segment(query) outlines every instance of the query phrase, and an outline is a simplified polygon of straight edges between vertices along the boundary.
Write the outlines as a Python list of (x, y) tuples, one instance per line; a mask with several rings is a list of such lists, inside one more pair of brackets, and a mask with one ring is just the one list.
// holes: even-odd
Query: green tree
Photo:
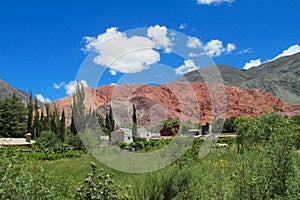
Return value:
[(27, 129), (27, 115), (28, 115), (26, 107), (14, 93), (13, 96), (0, 101), (0, 135), (4, 137), (24, 137), (25, 133)]
[(234, 116), (230, 117), (231, 118), (225, 120), (223, 128), (223, 131), (221, 132), (226, 133), (235, 133), (236, 131), (236, 127), (234, 123), (237, 117), (235, 116)]
[[(40, 119), (39, 110), (38, 101), (35, 97), (34, 104), (34, 114), (33, 129), (33, 138), (39, 137), (39, 134), (41, 130), (41, 126)], [(41, 117), (43, 117), (43, 113), (42, 112)]]
[(46, 111), (45, 115), (46, 114), (44, 117), (43, 124), (43, 129), (46, 130), (51, 130), (51, 126), (50, 122), (51, 116), (50, 106), (47, 102), (44, 107), (45, 107), (45, 113)]
[(132, 126), (132, 133), (133, 137), (136, 137), (137, 135), (137, 121), (136, 108), (134, 104), (133, 105), (133, 112), (132, 119), (133, 123)]
[(27, 133), (29, 133), (33, 134), (33, 103), (32, 92), (30, 92), (29, 95), (29, 101), (27, 103), (28, 116), (27, 117)]
[(113, 116), (112, 108), (110, 107), (109, 113), (107, 114), (106, 112), (105, 125), (109, 132), (112, 132), (114, 130), (115, 126), (115, 124)]
[(55, 105), (52, 112), (51, 111), (50, 120), (50, 130), (58, 135), (59, 135), (59, 112), (57, 107)]
[(72, 115), (74, 122), (74, 124), (76, 127), (77, 132), (84, 132), (86, 127), (86, 121), (85, 108), (84, 104), (85, 94), (83, 84), (79, 83), (77, 84), (76, 85), (76, 90), (73, 95)]
[(60, 139), (63, 143), (65, 141), (66, 125), (65, 115), (65, 111), (63, 109), (62, 113), (59, 126), (60, 126), (59, 129), (59, 133)]
[(292, 121), (287, 118), (271, 113), (255, 118), (241, 118), (236, 120), (238, 139), (240, 139), (239, 144), (241, 144), (243, 154), (239, 163), (237, 171), (236, 190), (236, 197), (243, 199), (278, 199), (287, 198), (288, 184), (290, 177), (294, 176), (295, 170), (293, 167), (294, 157), (293, 159), (295, 136), (297, 132), (297, 127)]

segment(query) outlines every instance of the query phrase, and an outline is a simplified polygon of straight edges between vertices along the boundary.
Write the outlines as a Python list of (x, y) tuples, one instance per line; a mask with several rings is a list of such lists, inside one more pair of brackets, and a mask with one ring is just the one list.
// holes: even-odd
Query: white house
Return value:
[(128, 128), (120, 128), (115, 131), (111, 132), (111, 143), (114, 144), (118, 144), (120, 142), (124, 142), (128, 144), (132, 143), (133, 141), (133, 139), (132, 130)]
[(151, 138), (155, 138), (160, 137), (160, 133), (152, 133), (148, 131), (143, 127), (139, 128), (137, 130), (137, 137), (144, 138), (146, 138), (146, 140), (150, 140)]

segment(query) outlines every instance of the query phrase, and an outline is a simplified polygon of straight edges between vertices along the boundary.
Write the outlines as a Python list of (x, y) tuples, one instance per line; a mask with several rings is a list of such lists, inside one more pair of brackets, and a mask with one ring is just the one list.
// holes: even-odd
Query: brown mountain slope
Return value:
[[(140, 123), (149, 126), (159, 123), (162, 119), (179, 117), (182, 121), (189, 120), (202, 123), (211, 122), (218, 117), (245, 116), (258, 116), (265, 112), (271, 112), (271, 111), (286, 112), (294, 110), (284, 102), (270, 93), (255, 89), (244, 89), (233, 86), (224, 86), (213, 84), (208, 88), (205, 83), (197, 82), (190, 83), (178, 82), (173, 82), (162, 85), (155, 86), (143, 85), (133, 85), (105, 86), (95, 89), (85, 88), (85, 102), (86, 112), (89, 108), (98, 109), (103, 112), (108, 110), (108, 105), (112, 105), (113, 113), (118, 125), (131, 122), (132, 110), (132, 104), (136, 105), (138, 112), (138, 116)], [(71, 114), (72, 96), (54, 101), (51, 106), (56, 105), (60, 110), (64, 109), (67, 114), (67, 118), (70, 118)], [(220, 95), (223, 90), (225, 95)]]

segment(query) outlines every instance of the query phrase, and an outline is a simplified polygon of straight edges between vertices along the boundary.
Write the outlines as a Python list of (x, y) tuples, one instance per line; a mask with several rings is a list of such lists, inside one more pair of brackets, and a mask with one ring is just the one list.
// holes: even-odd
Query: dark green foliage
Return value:
[(77, 129), (76, 128), (76, 127), (73, 115), (72, 114), (71, 120), (70, 131), (73, 135), (77, 135), (78, 133)]
[(260, 117), (255, 118), (251, 118), (241, 117), (235, 120), (235, 123), (237, 127), (237, 141), (239, 146), (239, 150), (242, 154), (246, 150), (254, 148), (258, 145), (265, 145), (270, 143), (273, 137), (292, 137), (294, 142), (297, 132), (297, 126), (290, 120), (284, 117), (282, 117), (274, 113), (269, 113), (271, 114), (266, 114)]
[(114, 130), (115, 126), (115, 124), (113, 116), (112, 108), (110, 107), (108, 115), (106, 112), (105, 122), (105, 126), (110, 133)]
[(37, 144), (39, 144), (43, 143), (43, 145), (47, 147), (51, 147), (58, 143), (60, 143), (60, 139), (57, 134), (54, 133), (50, 131), (44, 131), (40, 134), (39, 138), (36, 139)]
[(223, 128), (222, 133), (235, 133), (236, 131), (236, 127), (234, 123), (236, 119), (236, 118), (234, 115), (233, 117), (229, 117), (231, 118), (225, 120)]
[(10, 199), (14, 200), (21, 199), (26, 199), (30, 200), (43, 199), (47, 200), (50, 199), (63, 199), (70, 198), (70, 194), (67, 192), (69, 187), (67, 182), (63, 185), (54, 182), (55, 178), (47, 173), (42, 169), (35, 169), (34, 173), (32, 172), (33, 166), (28, 160), (18, 154), (17, 149), (7, 148), (9, 149), (0, 149), (0, 199)]
[(272, 113), (253, 119), (245, 118), (237, 120), (237, 126), (238, 142), (241, 147), (240, 152), (246, 154), (242, 156), (238, 166), (236, 185), (236, 195), (243, 199), (251, 199), (255, 198), (262, 199), (287, 198), (287, 191), (289, 187), (287, 182), (295, 172), (293, 166), (293, 156), (296, 130), (296, 126), (288, 119)]
[(33, 134), (33, 103), (32, 92), (30, 92), (29, 97), (29, 101), (27, 103), (27, 109), (28, 113), (27, 120), (27, 133), (29, 133)]
[(72, 115), (74, 122), (75, 127), (76, 125), (76, 132), (84, 132), (86, 127), (86, 117), (84, 109), (85, 109), (84, 102), (85, 97), (84, 88), (82, 84), (77, 84), (76, 87), (76, 91), (73, 95)]
[(137, 121), (136, 108), (134, 104), (133, 105), (133, 113), (132, 120), (133, 124), (132, 125), (132, 133), (133, 137), (136, 137), (137, 135)]
[(25, 106), (15, 94), (10, 98), (4, 99), (5, 100), (0, 100), (0, 136), (5, 137), (22, 137), (26, 134), (27, 126), (27, 114), (28, 116), (27, 110)]
[(65, 115), (65, 111), (63, 110), (60, 121), (59, 128), (59, 136), (61, 141), (63, 142), (65, 141), (66, 125)]
[(163, 121), (163, 129), (168, 128), (172, 128), (176, 126), (176, 125), (180, 125), (180, 121), (179, 118), (176, 118), (172, 120), (171, 119), (167, 119)]
[(125, 188), (123, 188), (119, 185), (117, 185), (113, 179), (113, 174), (111, 173), (105, 173), (103, 169), (97, 169), (96, 165), (92, 162), (92, 173), (87, 176), (87, 177), (81, 184), (77, 190), (74, 199), (87, 200), (85, 199), (106, 200), (116, 200), (127, 199), (126, 194), (121, 196), (120, 192)]

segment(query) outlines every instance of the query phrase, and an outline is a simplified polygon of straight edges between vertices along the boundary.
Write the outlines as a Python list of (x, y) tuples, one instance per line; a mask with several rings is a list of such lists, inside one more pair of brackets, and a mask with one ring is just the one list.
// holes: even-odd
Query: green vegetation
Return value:
[(15, 94), (10, 98), (7, 98), (3, 100), (0, 100), (0, 136), (5, 137), (24, 137), (27, 127), (26, 128), (27, 122), (27, 110), (25, 106)]
[[(72, 122), (70, 127), (66, 127), (64, 110), (61, 115), (56, 108), (50, 109), (49, 105), (45, 104), (45, 109), (40, 111), (36, 100), (31, 104), (23, 105), (15, 95), (10, 98), (0, 101), (0, 133), (2, 137), (22, 137), (26, 131), (31, 130), (37, 143), (29, 148), (0, 148), (0, 199), (247, 199), (299, 199), (300, 189), (300, 153), (295, 150), (299, 148), (300, 134), (299, 116), (288, 118), (272, 113), (253, 118), (243, 117), (221, 120), (214, 126), (219, 130), (218, 124), (224, 123), (223, 132), (236, 132), (237, 138), (219, 139), (218, 143), (225, 143), (230, 145), (229, 149), (216, 148), (211, 150), (210, 154), (201, 160), (198, 155), (204, 142), (196, 138), (182, 156), (169, 166), (158, 171), (142, 174), (132, 174), (116, 171), (101, 164), (85, 151), (78, 133), (86, 135), (95, 130), (101, 133), (97, 128), (99, 123), (107, 135), (114, 130), (114, 122), (111, 108), (105, 119), (93, 110), (82, 116), (78, 115), (85, 109), (81, 104), (84, 96), (83, 89), (77, 89), (82, 91), (78, 93), (74, 105)], [(129, 145), (122, 143), (117, 144), (123, 149), (138, 153), (155, 151), (166, 146), (172, 140), (145, 141), (147, 140), (135, 137), (133, 143)], [(179, 119), (162, 121), (162, 128), (173, 128), (179, 124)], [(184, 122), (180, 128), (186, 130), (194, 125), (190, 122)], [(83, 126), (79, 128), (73, 124), (80, 119)], [(32, 115), (27, 112), (31, 111)]]

